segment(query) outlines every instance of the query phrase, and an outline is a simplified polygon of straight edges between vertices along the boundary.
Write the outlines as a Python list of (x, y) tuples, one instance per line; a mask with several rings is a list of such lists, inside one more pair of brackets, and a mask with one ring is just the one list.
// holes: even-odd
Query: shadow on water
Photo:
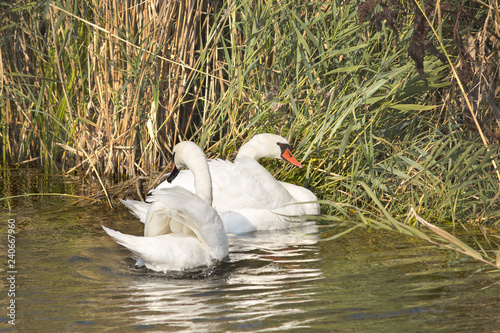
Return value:
[[(219, 332), (263, 331), (389, 332), (462, 331), (491, 332), (500, 331), (500, 300), (499, 275), (490, 271), (480, 271), (483, 266), (448, 251), (442, 251), (419, 241), (395, 234), (372, 230), (358, 230), (332, 242), (318, 241), (315, 227), (283, 232), (260, 232), (230, 237), (230, 258), (212, 268), (179, 273), (158, 273), (133, 267), (135, 261), (130, 252), (110, 239), (101, 228), (102, 224), (127, 233), (140, 235), (142, 225), (123, 208), (111, 210), (106, 207), (81, 204), (73, 205), (73, 199), (54, 197), (32, 197), (10, 200), (11, 210), (2, 202), (2, 220), (16, 219), (16, 330), (23, 331), (126, 331)], [(16, 191), (29, 191), (33, 187), (47, 191), (71, 191), (79, 185), (60, 177), (38, 175), (35, 180), (18, 180)], [(0, 312), (0, 331), (12, 331), (5, 313)], [(1, 239), (0, 252), (7, 253), (5, 239)], [(7, 300), (1, 295), (0, 307), (6, 309)], [(1, 265), (2, 276), (7, 276), (5, 265)], [(12, 173), (9, 179), (16, 182), (16, 175)], [(7, 228), (2, 225), (2, 235)]]

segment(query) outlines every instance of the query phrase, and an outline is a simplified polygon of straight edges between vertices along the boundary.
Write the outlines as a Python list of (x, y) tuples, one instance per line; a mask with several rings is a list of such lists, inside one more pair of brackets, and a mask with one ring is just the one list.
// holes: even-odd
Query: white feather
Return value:
[(228, 241), (222, 221), (211, 205), (212, 200), (210, 175), (205, 157), (201, 149), (193, 143), (187, 141), (180, 143), (174, 147), (175, 164), (188, 166), (197, 177), (196, 190), (202, 193), (203, 198), (183, 188), (178, 186), (164, 190), (156, 196), (157, 200), (151, 204), (141, 205), (129, 200), (125, 202), (128, 208), (134, 207), (136, 213), (145, 224), (144, 236), (126, 235), (103, 226), (104, 230), (120, 244), (124, 246), (140, 258), (136, 265), (143, 264), (150, 269), (158, 271), (181, 270), (210, 265), (215, 260), (224, 260), (228, 255)]
[[(208, 162), (212, 179), (213, 191), (213, 206), (220, 215), (224, 224), (227, 233), (242, 233), (257, 230), (275, 230), (289, 228), (296, 222), (300, 221), (299, 216), (306, 215), (318, 215), (320, 211), (316, 196), (308, 189), (288, 183), (277, 181), (257, 160), (263, 157), (282, 158), (282, 152), (278, 143), (288, 145), (287, 141), (279, 136), (265, 133), (257, 135), (248, 142), (242, 146), (234, 162), (217, 159)], [(179, 186), (194, 193), (194, 174), (189, 170), (183, 170), (172, 183), (164, 182), (150, 193), (146, 201), (153, 202), (159, 201), (163, 191)], [(149, 204), (131, 200), (127, 200), (125, 204), (142, 222), (145, 218), (144, 213)]]

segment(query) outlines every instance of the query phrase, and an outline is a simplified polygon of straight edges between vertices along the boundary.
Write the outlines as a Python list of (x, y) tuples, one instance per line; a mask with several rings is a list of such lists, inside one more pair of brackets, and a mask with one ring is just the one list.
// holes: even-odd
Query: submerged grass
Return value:
[[(322, 219), (329, 225), (348, 218), (364, 225), (395, 230), (434, 242), (433, 238), (417, 228), (404, 223), (448, 223), (461, 229), (467, 223), (497, 226), (500, 221), (498, 151), (500, 120), (495, 89), (498, 85), (499, 26), (497, 1), (471, 2), (468, 7), (445, 0), (440, 6), (431, 1), (393, 2), (371, 0), (363, 3), (283, 1), (171, 1), (159, 2), (79, 1), (69, 0), (64, 3), (20, 1), (2, 5), (0, 67), (3, 76), (0, 100), (2, 147), (2, 165), (40, 165), (52, 171), (79, 172), (104, 180), (112, 177), (135, 184), (142, 175), (152, 180), (145, 188), (153, 186), (153, 174), (168, 163), (170, 150), (178, 140), (190, 139), (199, 143), (210, 157), (231, 157), (244, 140), (259, 132), (275, 132), (287, 137), (305, 168), (300, 170), (265, 160), (278, 178), (310, 187), (324, 203)], [(479, 256), (452, 238), (430, 229), (443, 242), (475, 258)], [(495, 261), (489, 249), (479, 255), (488, 263)], [(416, 42), (421, 42), (421, 53), (414, 51)], [(101, 181), (102, 191), (110, 189)], [(499, 246), (492, 240), (491, 250)]]

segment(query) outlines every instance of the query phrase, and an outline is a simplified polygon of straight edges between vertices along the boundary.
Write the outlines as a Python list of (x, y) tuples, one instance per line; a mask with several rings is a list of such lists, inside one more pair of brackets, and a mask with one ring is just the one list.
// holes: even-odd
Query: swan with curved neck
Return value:
[[(239, 233), (257, 230), (272, 230), (288, 228), (292, 225), (290, 216), (311, 215), (319, 215), (319, 204), (309, 202), (318, 200), (310, 190), (291, 184), (277, 181), (265, 168), (258, 163), (259, 159), (265, 157), (283, 159), (299, 167), (303, 166), (293, 157), (288, 141), (277, 135), (265, 133), (255, 136), (241, 147), (234, 162), (218, 159), (209, 161), (209, 166), (213, 181), (213, 206), (220, 215), (224, 223), (227, 232), (234, 233)], [(181, 172), (173, 183), (164, 182), (155, 189), (151, 191), (147, 201), (152, 202), (159, 200), (158, 196), (165, 190), (176, 185), (193, 192), (195, 191), (193, 173), (186, 170)], [(121, 200), (143, 223), (148, 204), (132, 200)]]
[(222, 221), (216, 212), (211, 206), (212, 200), (212, 189), (211, 178), (207, 162), (204, 154), (200, 147), (188, 140), (175, 145), (173, 152), (174, 156), (173, 171), (169, 178), (169, 182), (174, 179), (180, 168), (187, 167), (193, 172), (196, 194), (177, 186), (166, 189), (157, 195), (157, 200), (148, 206), (144, 219), (145, 225), (144, 236), (126, 235), (103, 226), (104, 230), (120, 244), (124, 246), (140, 258), (139, 262), (144, 264), (147, 268), (157, 271), (181, 270), (211, 265), (214, 260), (224, 260), (228, 255), (228, 241)]
[(294, 165), (302, 169), (302, 166), (292, 154), (290, 145), (286, 139), (278, 135), (267, 133), (263, 133), (255, 136), (241, 147), (235, 159), (236, 160), (246, 157), (257, 161), (265, 157), (281, 159), (285, 160)]

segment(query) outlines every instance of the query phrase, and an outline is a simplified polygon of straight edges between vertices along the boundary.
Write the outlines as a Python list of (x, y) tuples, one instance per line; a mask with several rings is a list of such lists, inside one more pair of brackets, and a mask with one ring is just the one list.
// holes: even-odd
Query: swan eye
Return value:
[(302, 165), (296, 159), (292, 154), (290, 145), (288, 144), (277, 142), (281, 150), (281, 158), (300, 168), (302, 168)]
[(282, 143), (280, 142), (275, 143), (280, 147), (281, 153), (281, 154), (285, 153), (286, 150), (289, 149), (291, 150), (291, 148), (289, 144)]

